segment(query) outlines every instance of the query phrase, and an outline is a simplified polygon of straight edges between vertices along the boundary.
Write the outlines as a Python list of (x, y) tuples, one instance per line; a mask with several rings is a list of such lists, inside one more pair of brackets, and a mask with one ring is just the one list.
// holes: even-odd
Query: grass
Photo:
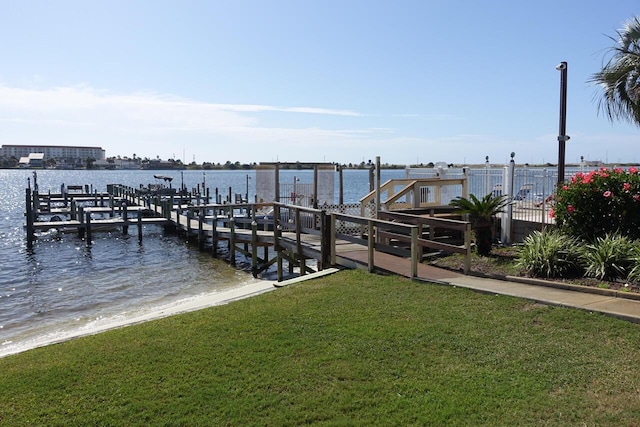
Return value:
[(640, 337), (639, 326), (597, 314), (547, 306), (503, 296), (489, 296), (462, 289), (417, 283), (394, 277), (383, 277), (357, 271), (347, 271), (227, 305), (124, 328), (0, 359), (0, 425), (275, 425), (279, 426), (326, 425), (634, 425), (640, 417), (640, 380), (635, 363)]

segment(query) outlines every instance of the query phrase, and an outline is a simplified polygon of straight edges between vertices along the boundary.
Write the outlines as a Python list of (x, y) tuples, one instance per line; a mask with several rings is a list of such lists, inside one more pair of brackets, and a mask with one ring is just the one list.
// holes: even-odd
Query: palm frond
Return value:
[(617, 30), (618, 38), (615, 46), (609, 49), (612, 55), (600, 71), (593, 74), (589, 81), (600, 87), (601, 92), (596, 95), (598, 111), (604, 113), (610, 121), (618, 120), (630, 122), (640, 126), (640, 18), (634, 17), (626, 22), (621, 30)]

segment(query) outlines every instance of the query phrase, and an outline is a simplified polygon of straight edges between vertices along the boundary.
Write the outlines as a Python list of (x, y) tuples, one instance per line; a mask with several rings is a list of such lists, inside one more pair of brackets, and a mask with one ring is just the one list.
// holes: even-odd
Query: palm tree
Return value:
[(601, 70), (593, 75), (590, 82), (600, 86), (603, 91), (599, 96), (598, 111), (604, 111), (611, 121), (618, 120), (626, 121), (640, 126), (640, 17), (634, 17), (625, 22), (622, 29), (617, 31), (618, 39), (610, 37), (617, 45), (609, 49), (612, 53), (611, 57)]
[(468, 198), (458, 197), (451, 201), (450, 205), (456, 208), (459, 213), (468, 214), (471, 225), (475, 235), (476, 250), (479, 255), (486, 256), (490, 254), (492, 245), (492, 238), (495, 215), (500, 212), (510, 202), (507, 195), (495, 196), (491, 193), (484, 196), (481, 200), (472, 194)]

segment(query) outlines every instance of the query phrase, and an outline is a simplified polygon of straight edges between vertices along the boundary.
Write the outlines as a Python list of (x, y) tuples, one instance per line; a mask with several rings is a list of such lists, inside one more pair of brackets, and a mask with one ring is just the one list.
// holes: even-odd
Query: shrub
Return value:
[(631, 268), (626, 279), (632, 282), (640, 282), (640, 243), (634, 246), (631, 252), (630, 262)]
[(565, 234), (556, 229), (549, 230), (536, 231), (525, 238), (516, 263), (518, 267), (526, 270), (528, 274), (537, 277), (563, 277), (577, 275), (581, 274), (582, 270), (581, 259), (582, 261), (582, 245), (577, 238)]
[(626, 277), (629, 273), (633, 265), (634, 255), (638, 255), (638, 243), (625, 236), (617, 234), (608, 234), (603, 237), (597, 237), (593, 243), (586, 246), (584, 254), (584, 259), (586, 267), (586, 276), (593, 277), (604, 280), (609, 280)]
[(598, 237), (617, 232), (635, 239), (640, 238), (640, 228), (637, 223), (640, 216), (640, 176), (637, 168), (632, 167), (625, 171), (619, 168), (611, 170), (605, 168), (587, 173), (578, 173), (571, 178), (570, 182), (557, 189), (555, 197), (555, 207), (552, 213), (560, 229), (566, 233), (592, 241)]
[(507, 195), (495, 196), (490, 193), (479, 199), (473, 193), (468, 198), (458, 197), (451, 201), (450, 205), (456, 208), (458, 213), (468, 214), (475, 235), (476, 249), (477, 253), (482, 256), (486, 256), (490, 254), (492, 246), (493, 222), (495, 215), (502, 211), (509, 201)]

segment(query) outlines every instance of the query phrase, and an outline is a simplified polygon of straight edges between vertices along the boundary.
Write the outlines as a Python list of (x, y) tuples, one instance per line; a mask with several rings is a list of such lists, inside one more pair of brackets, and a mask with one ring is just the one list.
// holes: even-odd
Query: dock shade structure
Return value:
[[(334, 188), (336, 167), (333, 163), (295, 163), (278, 162), (274, 163), (260, 163), (256, 168), (256, 201), (261, 202), (273, 201), (317, 209), (324, 205), (331, 205), (335, 203), (335, 192)], [(313, 178), (312, 182), (301, 181), (300, 176), (291, 176), (295, 171), (302, 169), (313, 169)], [(286, 177), (282, 171), (290, 172)]]

